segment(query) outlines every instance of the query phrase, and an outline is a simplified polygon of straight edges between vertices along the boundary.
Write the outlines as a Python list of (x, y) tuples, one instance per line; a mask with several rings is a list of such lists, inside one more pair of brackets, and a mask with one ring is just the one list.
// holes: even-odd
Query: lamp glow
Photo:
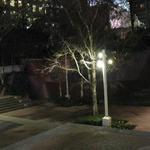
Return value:
[(103, 57), (103, 55), (100, 51), (97, 56), (98, 56), (99, 59), (102, 59)]
[(109, 65), (112, 65), (113, 64), (113, 60), (111, 59), (109, 59), (108, 62)]
[(97, 60), (97, 67), (99, 68), (103, 68), (104, 66), (104, 62), (101, 60)]

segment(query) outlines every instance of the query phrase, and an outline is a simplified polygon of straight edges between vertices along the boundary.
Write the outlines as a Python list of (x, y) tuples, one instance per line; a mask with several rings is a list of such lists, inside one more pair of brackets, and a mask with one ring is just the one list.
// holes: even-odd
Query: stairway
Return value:
[(0, 113), (3, 113), (19, 109), (24, 108), (24, 104), (19, 97), (9, 96), (2, 96), (4, 97), (0, 97)]

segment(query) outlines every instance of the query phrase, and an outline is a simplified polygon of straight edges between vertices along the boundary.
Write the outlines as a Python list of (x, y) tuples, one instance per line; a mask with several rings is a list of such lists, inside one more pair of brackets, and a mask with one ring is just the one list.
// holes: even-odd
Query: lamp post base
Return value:
[(110, 116), (104, 116), (102, 119), (102, 126), (105, 127), (111, 127), (111, 120), (112, 120)]
[(65, 97), (66, 98), (69, 100), (71, 97), (71, 96), (66, 94)]

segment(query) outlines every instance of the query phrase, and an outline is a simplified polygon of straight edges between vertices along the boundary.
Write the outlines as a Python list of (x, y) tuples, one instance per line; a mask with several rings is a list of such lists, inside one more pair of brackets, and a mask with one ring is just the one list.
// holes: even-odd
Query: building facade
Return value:
[(136, 18), (137, 16), (138, 20), (142, 23), (139, 23), (139, 27), (141, 25), (146, 28), (150, 28), (150, 1), (148, 0), (138, 0), (134, 1), (134, 0), (132, 2), (133, 8), (133, 12)]
[[(33, 22), (40, 18), (42, 16), (48, 14), (52, 17), (54, 16), (54, 13), (58, 13), (63, 7), (62, 6), (58, 1), (59, 0), (50, 0), (52, 1), (46, 0), (12, 0), (0, 0), (0, 3), (1, 15), (12, 15), (10, 16), (17, 20), (20, 19), (24, 20), (24, 24), (26, 24), (26, 28), (30, 28)], [(52, 25), (54, 25), (53, 22)]]

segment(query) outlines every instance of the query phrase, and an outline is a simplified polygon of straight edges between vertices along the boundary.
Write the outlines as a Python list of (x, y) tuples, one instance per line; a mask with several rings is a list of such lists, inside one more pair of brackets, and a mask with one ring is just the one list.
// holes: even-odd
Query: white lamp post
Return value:
[[(104, 101), (105, 115), (102, 119), (102, 125), (105, 127), (110, 127), (111, 125), (111, 117), (109, 116), (108, 107), (108, 99), (107, 84), (107, 77), (106, 62), (106, 57), (105, 50), (103, 50), (102, 53), (99, 53), (98, 56), (100, 60), (97, 61), (97, 66), (100, 68), (102, 68), (103, 78), (104, 94)], [(114, 62), (112, 60), (108, 60), (108, 63), (111, 64)]]
[[(68, 99), (70, 99), (69, 89), (68, 76), (68, 71), (67, 69), (65, 74), (66, 82), (66, 93), (65, 97)], [(67, 60), (67, 53), (65, 56), (65, 67), (67, 68), (68, 63)]]

